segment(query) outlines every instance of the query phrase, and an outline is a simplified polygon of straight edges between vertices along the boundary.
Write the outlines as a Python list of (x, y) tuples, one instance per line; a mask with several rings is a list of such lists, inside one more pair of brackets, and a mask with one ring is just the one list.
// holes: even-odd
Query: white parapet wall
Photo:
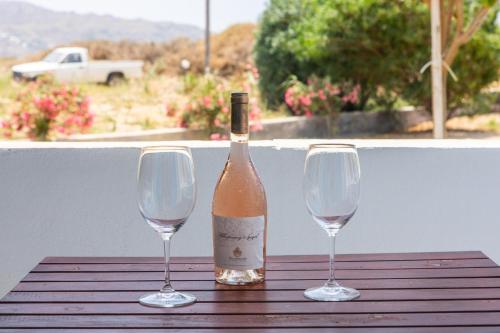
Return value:
[[(159, 237), (140, 217), (135, 201), (136, 169), (140, 148), (148, 143), (7, 143), (0, 143), (0, 296), (10, 289), (45, 256), (139, 256), (162, 255)], [(481, 250), (498, 262), (500, 257), (500, 141), (409, 141), (403, 140), (353, 141), (359, 147), (362, 172), (362, 193), (358, 212), (338, 237), (337, 247), (339, 253)], [(310, 254), (327, 253), (327, 238), (323, 231), (315, 225), (305, 209), (301, 187), (304, 157), (311, 140), (255, 141), (250, 152), (267, 191), (269, 210), (268, 254)], [(172, 255), (212, 255), (210, 209), (214, 185), (227, 157), (228, 144), (220, 142), (155, 142), (150, 144), (183, 144), (192, 147), (198, 184), (198, 201), (190, 219), (174, 238)]]

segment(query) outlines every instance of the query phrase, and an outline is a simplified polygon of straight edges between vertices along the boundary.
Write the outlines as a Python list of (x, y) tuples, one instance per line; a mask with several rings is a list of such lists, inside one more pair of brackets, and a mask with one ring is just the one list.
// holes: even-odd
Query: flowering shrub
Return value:
[(230, 94), (228, 93), (231, 89), (248, 92), (250, 97), (249, 104), (249, 109), (250, 131), (257, 131), (262, 129), (261, 120), (261, 109), (258, 102), (258, 88), (257, 90), (258, 70), (254, 67), (248, 64), (246, 73), (241, 77), (232, 82), (228, 82), (215, 76), (207, 75), (196, 80), (196, 86), (190, 88), (190, 93), (187, 102), (180, 107), (174, 103), (168, 103), (166, 107), (166, 111), (167, 116), (171, 116), (177, 115), (178, 119), (178, 123), (180, 127), (197, 129), (204, 129), (208, 131), (210, 139), (215, 140), (223, 140), (228, 138), (227, 133), (229, 129), (230, 119)]
[(334, 113), (344, 109), (350, 105), (358, 103), (360, 89), (359, 85), (352, 88), (347, 84), (341, 88), (331, 84), (328, 78), (322, 79), (313, 76), (305, 83), (301, 82), (295, 76), (286, 82), (287, 88), (285, 92), (284, 99), (287, 106), (294, 115), (304, 115), (308, 117), (315, 115), (326, 115)]
[(17, 95), (16, 102), (16, 107), (6, 119), (2, 120), (1, 125), (5, 137), (10, 138), (16, 133), (34, 140), (43, 140), (52, 139), (57, 136), (65, 136), (79, 132), (84, 132), (92, 126), (94, 115), (89, 109), (89, 99), (78, 88), (65, 86), (54, 83), (53, 79), (49, 77), (43, 77), (34, 82), (30, 83)]
[(203, 129), (207, 129), (209, 134), (220, 133), (225, 126), (229, 123), (229, 110), (227, 97), (225, 93), (226, 89), (224, 83), (215, 77), (207, 76), (196, 80), (196, 86), (191, 88), (187, 102), (179, 107), (177, 103), (171, 103), (167, 104), (167, 116), (176, 116), (178, 119), (178, 125), (184, 128)]

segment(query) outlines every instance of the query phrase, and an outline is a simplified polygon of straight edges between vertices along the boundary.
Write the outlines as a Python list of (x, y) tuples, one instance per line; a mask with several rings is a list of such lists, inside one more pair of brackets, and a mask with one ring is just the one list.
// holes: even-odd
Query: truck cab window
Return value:
[(62, 63), (78, 63), (82, 62), (81, 55), (77, 53), (70, 53), (72, 54), (68, 54), (65, 59), (64, 59)]

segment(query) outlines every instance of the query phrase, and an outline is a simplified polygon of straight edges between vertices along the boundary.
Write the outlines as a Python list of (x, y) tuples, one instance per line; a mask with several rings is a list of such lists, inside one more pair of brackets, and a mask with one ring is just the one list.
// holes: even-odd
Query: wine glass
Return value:
[(307, 289), (303, 294), (308, 298), (320, 301), (345, 301), (357, 298), (361, 294), (357, 290), (339, 285), (336, 281), (334, 275), (335, 235), (350, 219), (354, 214), (357, 208), (360, 191), (360, 167), (356, 147), (349, 144), (316, 144), (310, 146), (305, 163), (303, 187), (306, 204), (309, 212), (313, 218), (327, 233), (330, 239), (330, 252), (329, 279), (323, 286)]
[(193, 304), (197, 300), (193, 295), (175, 291), (170, 284), (169, 262), (170, 258), (170, 240), (174, 233), (179, 230), (186, 221), (193, 210), (196, 198), (196, 188), (193, 163), (189, 147), (148, 147), (142, 149), (139, 162), (137, 184), (137, 201), (141, 215), (150, 226), (158, 232), (164, 243), (165, 281), (163, 288), (158, 292), (142, 296), (139, 301), (143, 305), (155, 307), (175, 307)]

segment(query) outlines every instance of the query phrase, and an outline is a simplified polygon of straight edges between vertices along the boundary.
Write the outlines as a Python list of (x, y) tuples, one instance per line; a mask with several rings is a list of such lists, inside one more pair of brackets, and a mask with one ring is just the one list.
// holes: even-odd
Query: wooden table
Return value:
[(38, 265), (7, 295), (0, 302), (0, 332), (149, 332), (232, 332), (239, 328), (248, 328), (241, 332), (374, 332), (378, 333), (411, 332), (500, 332), (500, 268), (481, 252), (449, 252), (443, 253), (337, 255), (337, 277), (346, 285), (360, 289), (362, 295), (357, 301), (328, 303), (309, 301), (303, 297), (303, 289), (321, 284), (327, 278), (327, 258), (323, 256), (276, 256), (268, 258), (267, 283), (260, 285), (244, 287), (218, 285), (213, 280), (211, 258), (201, 257), (174, 258), (172, 266), (173, 286), (180, 290), (189, 290), (200, 300), (193, 306), (171, 309), (160, 309), (141, 306), (136, 300), (144, 293), (158, 290), (163, 276), (162, 258), (47, 257)]

